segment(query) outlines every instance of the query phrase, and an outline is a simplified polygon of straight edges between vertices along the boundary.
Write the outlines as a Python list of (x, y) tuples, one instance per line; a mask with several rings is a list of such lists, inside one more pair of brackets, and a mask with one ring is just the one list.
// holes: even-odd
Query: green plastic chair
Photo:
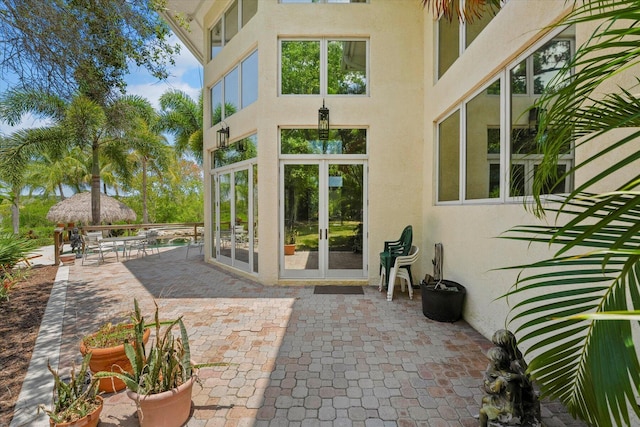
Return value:
[[(412, 245), (412, 240), (413, 234), (411, 225), (407, 225), (404, 229), (399, 239), (395, 241), (385, 241), (384, 246), (384, 251), (380, 253), (380, 274), (382, 273), (382, 269), (384, 268), (385, 274), (385, 289), (388, 287), (390, 271), (394, 264), (397, 257), (400, 256), (406, 256), (408, 255)], [(413, 288), (414, 285), (409, 265), (402, 267), (407, 269), (411, 280), (411, 285)]]

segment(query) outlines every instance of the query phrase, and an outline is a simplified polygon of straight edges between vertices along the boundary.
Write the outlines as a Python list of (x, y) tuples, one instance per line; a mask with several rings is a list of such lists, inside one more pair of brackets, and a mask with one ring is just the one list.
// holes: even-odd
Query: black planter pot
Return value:
[(435, 282), (429, 283), (421, 281), (421, 289), (423, 313), (427, 318), (442, 322), (455, 322), (461, 318), (463, 304), (466, 293), (466, 288), (458, 283), (447, 280), (442, 280), (443, 284), (450, 288), (454, 287), (458, 290), (435, 289)]

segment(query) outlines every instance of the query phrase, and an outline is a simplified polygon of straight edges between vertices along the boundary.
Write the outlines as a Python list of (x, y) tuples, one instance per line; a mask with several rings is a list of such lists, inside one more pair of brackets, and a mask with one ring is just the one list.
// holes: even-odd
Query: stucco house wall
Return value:
[[(413, 270), (417, 280), (432, 272), (431, 262), (436, 242), (444, 245), (444, 277), (467, 286), (467, 296), (463, 315), (465, 320), (488, 338), (508, 320), (509, 304), (500, 298), (515, 281), (518, 271), (498, 269), (551, 256), (551, 251), (542, 245), (529, 247), (524, 243), (497, 238), (505, 231), (518, 224), (534, 224), (537, 220), (520, 200), (466, 202), (443, 204), (436, 202), (437, 174), (437, 123), (547, 35), (550, 26), (566, 14), (571, 4), (561, 0), (510, 0), (441, 78), (436, 77), (437, 24), (430, 11), (423, 9), (419, 0), (369, 0), (369, 4), (282, 4), (275, 0), (259, 0), (257, 13), (214, 60), (204, 63), (205, 116), (205, 173), (207, 177), (211, 167), (209, 154), (215, 147), (217, 126), (210, 127), (209, 89), (243, 57), (257, 48), (259, 53), (259, 101), (227, 118), (232, 142), (257, 131), (259, 182), (258, 186), (260, 254), (258, 280), (266, 284), (293, 283), (279, 278), (278, 248), (281, 231), (278, 224), (279, 127), (315, 127), (322, 96), (279, 96), (279, 39), (303, 37), (361, 37), (369, 39), (369, 97), (324, 97), (330, 111), (332, 127), (366, 127), (368, 131), (368, 273), (361, 283), (378, 284), (378, 255), (384, 241), (397, 238), (405, 225), (413, 224), (414, 241), (421, 249), (420, 262)], [(216, 0), (203, 3), (197, 12), (203, 23), (204, 40), (208, 40), (208, 31), (232, 1)], [(205, 258), (211, 263), (211, 179), (205, 180), (207, 245)], [(580, 26), (575, 30), (577, 47), (586, 40), (593, 27)], [(586, 170), (576, 174), (575, 183), (582, 182), (592, 172)], [(620, 77), (620, 82), (633, 82), (632, 73)], [(577, 161), (593, 152), (578, 152), (574, 155)], [(603, 187), (612, 189), (613, 182)]]

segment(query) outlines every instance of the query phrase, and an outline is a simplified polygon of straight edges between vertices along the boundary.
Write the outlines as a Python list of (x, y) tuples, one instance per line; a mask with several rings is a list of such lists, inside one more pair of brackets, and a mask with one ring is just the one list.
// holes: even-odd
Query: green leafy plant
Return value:
[(287, 230), (286, 237), (286, 244), (296, 244), (297, 237), (298, 233), (294, 228), (290, 228)]
[[(613, 83), (630, 85), (625, 88), (613, 85), (609, 79), (634, 70), (640, 60), (640, 50), (636, 41), (640, 31), (637, 19), (638, 2), (629, 0), (595, 1), (580, 3), (558, 25), (585, 24), (594, 31), (577, 50), (575, 57), (549, 85), (558, 89), (542, 96), (534, 105), (541, 113), (537, 141), (543, 149), (544, 157), (533, 182), (536, 214), (541, 217), (555, 217), (555, 225), (524, 225), (513, 228), (504, 237), (530, 243), (540, 243), (557, 249), (552, 257), (512, 268), (523, 270), (514, 286), (507, 295), (512, 306), (511, 319), (520, 342), (530, 345), (525, 355), (532, 357), (528, 370), (544, 395), (559, 399), (573, 416), (597, 426), (632, 425), (630, 414), (640, 415), (636, 397), (640, 384), (640, 363), (633, 330), (640, 304), (640, 177), (637, 166), (640, 156), (636, 143), (640, 137), (640, 99), (636, 96), (639, 80), (621, 78)], [(590, 167), (589, 173), (573, 192), (550, 203), (543, 204), (540, 197), (549, 182), (556, 183)], [(576, 150), (585, 150), (576, 165), (563, 175), (558, 177), (557, 161), (568, 141), (575, 141)], [(623, 178), (617, 188), (610, 185), (617, 178)]]
[(12, 287), (18, 283), (27, 276), (27, 272), (24, 270), (15, 270), (10, 272), (5, 271), (0, 278), (0, 301), (9, 301), (9, 293)]
[[(194, 364), (191, 359), (188, 333), (181, 317), (175, 320), (160, 322), (157, 304), (154, 317), (155, 323), (146, 326), (138, 304), (137, 300), (134, 300), (134, 310), (132, 317), (133, 328), (135, 332), (135, 340), (132, 344), (128, 342), (124, 344), (126, 354), (133, 369), (131, 373), (105, 372), (99, 372), (95, 374), (95, 378), (102, 378), (115, 377), (121, 379), (126, 385), (128, 389), (140, 395), (156, 394), (171, 390), (185, 383), (195, 374), (197, 369), (213, 366), (224, 366), (228, 363), (212, 363)], [(148, 326), (155, 326), (155, 339), (148, 353), (143, 342), (144, 329)], [(178, 337), (174, 336), (173, 331), (174, 326), (179, 326), (180, 333)], [(166, 326), (163, 331), (161, 326)]]
[(66, 379), (61, 378), (60, 374), (48, 364), (48, 368), (54, 378), (54, 388), (52, 402), (49, 410), (43, 405), (39, 405), (38, 411), (42, 410), (56, 423), (66, 423), (76, 421), (95, 411), (102, 405), (102, 400), (97, 394), (97, 380), (94, 378), (88, 382), (88, 367), (91, 354), (87, 354), (83, 359), (80, 369), (76, 374), (75, 367), (73, 367), (70, 373), (70, 377)]
[(0, 274), (7, 273), (15, 264), (23, 259), (31, 252), (36, 249), (38, 243), (33, 240), (17, 237), (10, 233), (0, 234)]

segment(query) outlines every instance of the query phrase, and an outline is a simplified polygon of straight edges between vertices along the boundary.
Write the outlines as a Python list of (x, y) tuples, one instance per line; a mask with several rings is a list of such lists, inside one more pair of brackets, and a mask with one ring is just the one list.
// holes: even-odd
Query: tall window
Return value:
[(366, 95), (368, 80), (368, 44), (366, 40), (332, 39), (323, 39), (319, 40), (281, 40), (281, 94), (286, 95), (292, 94), (299, 95)]
[(438, 201), (454, 201), (459, 200), (460, 166), (460, 111), (458, 110), (452, 114), (438, 125), (438, 186)]
[[(437, 51), (438, 77), (442, 76), (456, 60), (460, 55), (482, 31), (496, 15), (497, 11), (491, 5), (487, 4), (479, 17), (474, 18), (473, 20), (460, 23), (456, 16), (450, 21), (444, 18), (438, 19), (438, 24)], [(463, 0), (454, 0), (460, 2), (462, 7)]]
[(257, 13), (258, 0), (235, 0), (224, 13), (220, 20), (215, 23), (213, 27), (209, 30), (210, 54), (209, 60), (213, 60), (222, 49), (249, 21)]
[[(510, 69), (509, 78), (511, 90), (510, 95), (510, 173), (511, 179), (509, 192), (510, 196), (531, 195), (531, 185), (539, 164), (542, 158), (542, 152), (536, 141), (538, 112), (532, 106), (539, 96), (547, 91), (554, 91), (552, 84), (562, 84), (562, 82), (555, 82), (554, 78), (562, 67), (566, 66), (572, 57), (575, 50), (575, 34), (574, 27), (570, 27), (548, 41)], [(563, 175), (573, 164), (572, 144), (567, 143), (563, 154), (558, 162), (558, 175)], [(555, 187), (548, 186), (546, 193), (564, 193), (570, 191), (572, 184), (571, 180), (567, 179)]]
[(254, 51), (229, 72), (210, 89), (211, 115), (211, 127), (240, 110), (248, 106), (257, 100), (258, 88), (258, 52)]
[[(553, 79), (568, 62), (574, 53), (574, 29), (570, 27), (549, 39), (503, 70), (500, 75), (457, 107), (453, 113), (438, 124), (438, 202), (507, 200), (532, 194), (532, 183), (543, 155), (536, 139), (538, 112), (533, 106), (540, 95), (564, 83)], [(569, 140), (558, 162), (558, 175), (563, 176), (573, 165), (573, 147)], [(570, 192), (573, 186), (572, 177), (568, 176), (559, 183), (548, 182), (545, 194)]]

